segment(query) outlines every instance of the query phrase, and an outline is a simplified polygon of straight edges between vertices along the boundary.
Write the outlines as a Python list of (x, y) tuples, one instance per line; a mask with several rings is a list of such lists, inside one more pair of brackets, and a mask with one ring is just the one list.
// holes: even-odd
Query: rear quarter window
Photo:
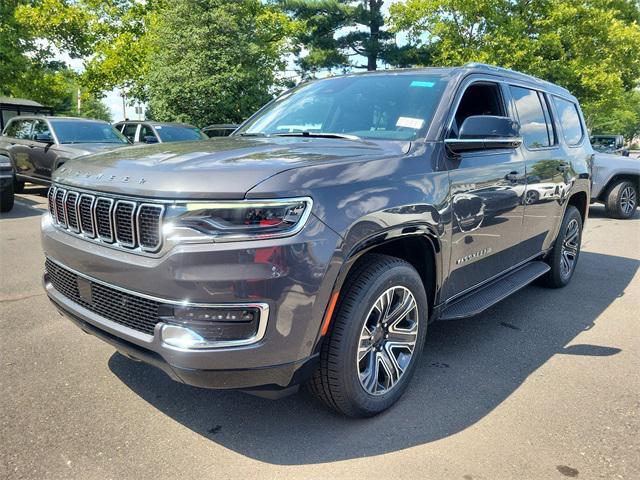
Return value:
[(573, 146), (578, 145), (582, 140), (584, 133), (581, 120), (576, 105), (572, 102), (553, 96), (553, 101), (558, 114), (558, 119), (563, 132), (564, 139), (568, 145)]

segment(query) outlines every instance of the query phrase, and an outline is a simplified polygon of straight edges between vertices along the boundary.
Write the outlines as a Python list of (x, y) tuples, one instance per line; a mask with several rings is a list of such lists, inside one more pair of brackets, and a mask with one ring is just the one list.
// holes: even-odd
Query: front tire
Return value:
[(627, 219), (633, 216), (636, 210), (638, 203), (638, 193), (636, 185), (632, 182), (627, 180), (623, 180), (616, 183), (608, 190), (605, 201), (605, 207), (607, 215), (612, 218), (623, 219)]
[(14, 187), (13, 182), (9, 182), (4, 189), (0, 190), (0, 212), (5, 213), (11, 211), (14, 205)]
[(351, 417), (369, 417), (384, 411), (395, 403), (407, 388), (423, 348), (428, 318), (428, 301), (419, 273), (408, 262), (394, 257), (372, 254), (360, 261), (343, 286), (339, 302), (333, 318), (333, 327), (321, 347), (320, 364), (308, 384), (310, 391), (327, 405), (338, 412)]
[(568, 285), (574, 273), (578, 260), (580, 250), (582, 230), (582, 218), (576, 207), (568, 205), (564, 216), (563, 221), (551, 252), (547, 259), (547, 262), (551, 268), (541, 279), (542, 284), (551, 288), (561, 288)]

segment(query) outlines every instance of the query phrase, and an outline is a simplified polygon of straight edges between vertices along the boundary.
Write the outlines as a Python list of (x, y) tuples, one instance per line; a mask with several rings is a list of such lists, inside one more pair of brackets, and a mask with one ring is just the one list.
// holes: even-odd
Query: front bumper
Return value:
[(223, 348), (195, 349), (181, 349), (164, 344), (161, 339), (162, 322), (156, 324), (153, 334), (141, 332), (110, 320), (83, 306), (56, 289), (45, 274), (44, 285), (49, 297), (59, 310), (84, 330), (113, 345), (124, 354), (161, 368), (175, 380), (199, 387), (248, 389), (265, 387), (284, 388), (303, 380), (313, 367), (320, 326), (335, 279), (332, 259), (340, 238), (313, 216), (301, 232), (290, 238), (228, 244), (186, 245), (172, 250), (158, 258), (151, 258), (95, 245), (59, 230), (48, 222), (44, 216), (42, 224), (42, 240), (45, 256), (59, 265), (95, 281), (131, 292), (173, 302), (188, 302), (192, 304), (240, 304), (257, 303), (267, 305), (269, 312), (263, 335), (254, 343)]

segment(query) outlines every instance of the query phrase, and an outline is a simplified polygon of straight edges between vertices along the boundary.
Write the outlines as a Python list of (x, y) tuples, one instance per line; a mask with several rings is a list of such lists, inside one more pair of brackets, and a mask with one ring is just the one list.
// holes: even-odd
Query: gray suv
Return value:
[[(19, 116), (10, 119), (0, 137), (0, 178), (5, 178), (0, 183), (0, 211), (8, 211), (13, 204), (13, 195), (22, 191), (26, 181), (39, 184), (49, 185), (53, 171), (70, 159), (89, 154), (129, 145), (129, 141), (105, 121), (70, 117)], [(11, 181), (5, 180), (11, 176)]]
[(372, 416), (391, 406), (403, 394), (419, 362), (430, 321), (470, 318), (535, 280), (555, 289), (567, 285), (575, 272), (589, 199), (591, 148), (577, 100), (563, 88), (509, 70), (474, 64), (459, 68), (404, 70), (350, 75), (306, 83), (278, 97), (246, 121), (232, 136), (199, 142), (153, 145), (99, 154), (57, 169), (49, 197), (49, 212), (42, 220), (42, 240), (46, 261), (44, 286), (55, 307), (85, 331), (103, 339), (128, 357), (159, 367), (176, 381), (201, 387), (240, 389), (267, 396), (285, 395), (304, 383), (328, 406), (348, 416)]

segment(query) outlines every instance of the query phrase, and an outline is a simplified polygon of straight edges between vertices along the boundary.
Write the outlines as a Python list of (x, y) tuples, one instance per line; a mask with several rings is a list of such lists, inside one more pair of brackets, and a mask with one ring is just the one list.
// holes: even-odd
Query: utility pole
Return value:
[(123, 113), (123, 119), (125, 120), (127, 119), (126, 108), (126, 95), (124, 90), (121, 90), (122, 101)]
[(78, 87), (77, 94), (77, 110), (79, 114), (81, 111), (81, 102), (82, 104), (81, 97), (81, 91), (80, 87)]

